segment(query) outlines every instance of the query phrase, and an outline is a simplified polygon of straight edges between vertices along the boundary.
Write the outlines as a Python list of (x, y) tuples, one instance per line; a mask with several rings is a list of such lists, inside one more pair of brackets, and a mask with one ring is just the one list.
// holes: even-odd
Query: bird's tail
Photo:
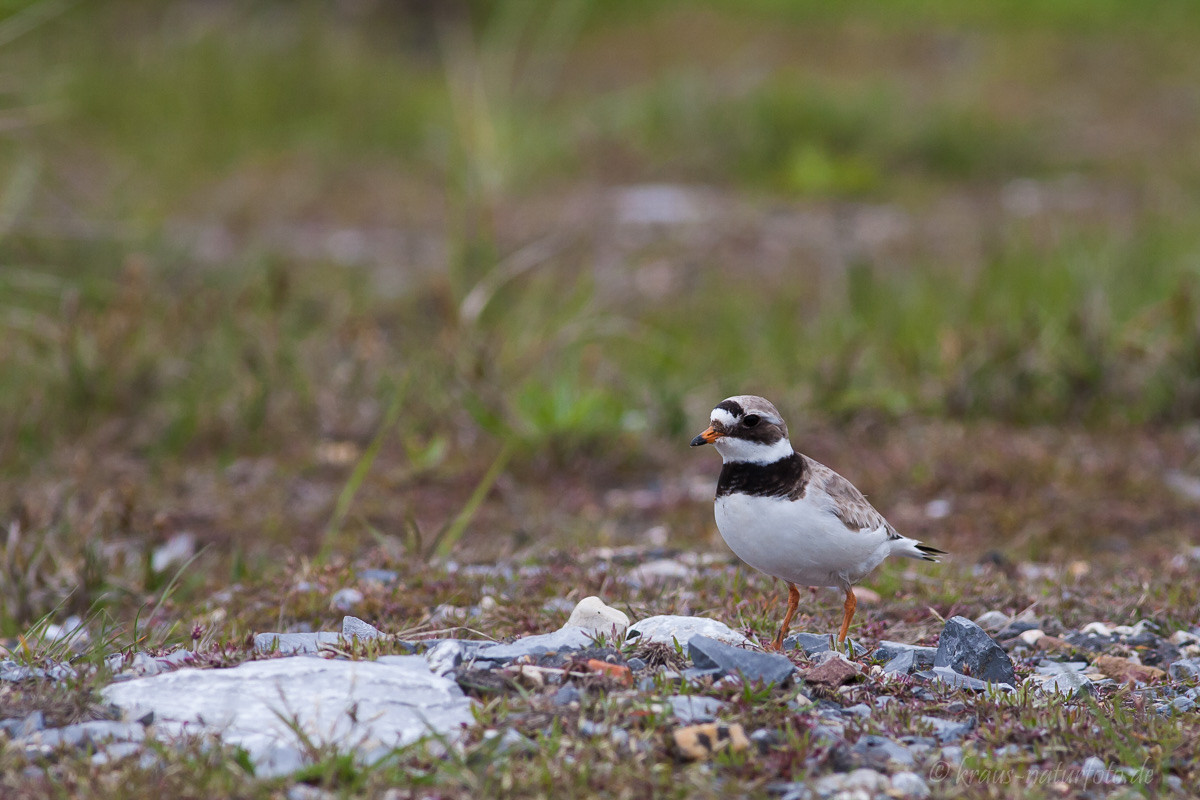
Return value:
[(892, 552), (906, 557), (933, 562), (939, 562), (941, 556), (947, 554), (943, 550), (924, 544), (916, 540), (904, 537), (895, 540)]

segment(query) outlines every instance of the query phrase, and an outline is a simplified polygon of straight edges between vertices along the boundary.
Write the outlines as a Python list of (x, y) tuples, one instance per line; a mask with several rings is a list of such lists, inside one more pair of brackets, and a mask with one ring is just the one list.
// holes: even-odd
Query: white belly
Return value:
[(859, 580), (884, 560), (890, 551), (888, 531), (884, 530), (858, 532), (847, 529), (838, 517), (823, 509), (809, 497), (801, 501), (736, 494), (719, 497), (715, 504), (716, 522), (722, 537), (738, 557), (758, 570), (794, 583), (810, 586), (845, 586)]

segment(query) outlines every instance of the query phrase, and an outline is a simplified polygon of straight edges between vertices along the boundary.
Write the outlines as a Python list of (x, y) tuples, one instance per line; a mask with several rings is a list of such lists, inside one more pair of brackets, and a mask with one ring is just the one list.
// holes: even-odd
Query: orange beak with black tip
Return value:
[(693, 447), (712, 443), (726, 434), (718, 431), (711, 426), (693, 439), (690, 444)]

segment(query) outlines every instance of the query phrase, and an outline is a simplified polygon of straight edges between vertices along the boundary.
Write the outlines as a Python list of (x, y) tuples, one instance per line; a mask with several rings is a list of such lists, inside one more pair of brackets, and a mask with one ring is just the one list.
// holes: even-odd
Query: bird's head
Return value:
[(691, 447), (712, 443), (726, 462), (771, 463), (791, 455), (793, 451), (788, 435), (787, 427), (777, 409), (768, 401), (759, 396), (744, 395), (727, 398), (711, 411), (710, 426), (691, 441)]

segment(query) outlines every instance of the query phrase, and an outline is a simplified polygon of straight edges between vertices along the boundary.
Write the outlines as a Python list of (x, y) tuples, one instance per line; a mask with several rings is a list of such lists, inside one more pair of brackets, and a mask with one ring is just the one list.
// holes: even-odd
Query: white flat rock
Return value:
[(225, 743), (247, 749), (260, 777), (284, 774), (304, 765), (303, 748), (292, 726), (297, 726), (312, 743), (358, 753), (367, 760), (434, 734), (456, 740), (465, 725), (472, 725), (471, 703), (454, 681), (433, 675), (422, 656), (394, 656), (385, 663), (293, 657), (245, 663), (230, 669), (188, 669), (112, 684), (101, 691), (105, 700), (120, 707), (132, 719), (154, 712), (153, 734), (170, 739), (183, 735), (214, 734)]
[(749, 644), (749, 640), (743, 635), (732, 630), (724, 623), (709, 618), (689, 616), (659, 615), (642, 619), (630, 626), (626, 635), (628, 640), (637, 643), (660, 643), (671, 644), (676, 641), (685, 648), (694, 636), (704, 636), (727, 644), (736, 645)]

